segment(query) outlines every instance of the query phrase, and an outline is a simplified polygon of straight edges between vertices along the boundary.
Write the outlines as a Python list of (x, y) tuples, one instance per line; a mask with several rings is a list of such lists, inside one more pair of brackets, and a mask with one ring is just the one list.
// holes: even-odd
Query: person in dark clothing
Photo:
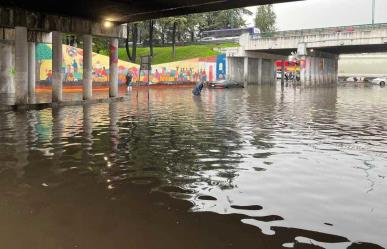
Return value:
[(132, 72), (128, 72), (126, 76), (126, 81), (127, 91), (130, 91), (131, 89), (131, 84), (133, 77), (133, 76)]
[(126, 84), (128, 88), (131, 84), (133, 78), (133, 74), (130, 72), (128, 72), (126, 76)]
[(204, 86), (203, 82), (202, 81), (200, 82), (199, 83), (195, 85), (194, 89), (192, 91), (193, 95), (198, 96), (200, 95), (202, 90)]

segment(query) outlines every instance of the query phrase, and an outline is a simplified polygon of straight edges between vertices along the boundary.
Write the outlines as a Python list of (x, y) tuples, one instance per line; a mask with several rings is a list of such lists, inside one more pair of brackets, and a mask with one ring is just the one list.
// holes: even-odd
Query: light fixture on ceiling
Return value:
[(111, 28), (113, 25), (114, 24), (110, 21), (106, 20), (105, 22), (104, 20), (103, 26), (106, 28)]

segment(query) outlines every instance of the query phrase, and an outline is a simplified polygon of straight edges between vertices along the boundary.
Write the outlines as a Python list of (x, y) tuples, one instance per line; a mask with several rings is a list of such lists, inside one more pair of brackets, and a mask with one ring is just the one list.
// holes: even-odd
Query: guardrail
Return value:
[(387, 29), (387, 23), (374, 24), (374, 25), (370, 24), (360, 25), (345, 26), (331, 27), (324, 28), (308, 29), (295, 30), (283, 31), (269, 32), (261, 33), (257, 35), (250, 36), (254, 39), (270, 38), (274, 38), (294, 36), (320, 35), (324, 34), (341, 33), (349, 33), (359, 31), (363, 31), (381, 29)]

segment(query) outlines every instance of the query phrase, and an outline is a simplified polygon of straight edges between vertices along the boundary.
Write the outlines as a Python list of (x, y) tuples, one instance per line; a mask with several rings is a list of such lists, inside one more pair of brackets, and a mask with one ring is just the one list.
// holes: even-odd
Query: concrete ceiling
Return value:
[(266, 4), (297, 1), (299, 0), (82, 0), (78, 1), (62, 0), (0, 0), (0, 6), (15, 8), (21, 8), (42, 13), (83, 18), (96, 21), (107, 20), (113, 21), (121, 23), (151, 19), (195, 13), (212, 11)]

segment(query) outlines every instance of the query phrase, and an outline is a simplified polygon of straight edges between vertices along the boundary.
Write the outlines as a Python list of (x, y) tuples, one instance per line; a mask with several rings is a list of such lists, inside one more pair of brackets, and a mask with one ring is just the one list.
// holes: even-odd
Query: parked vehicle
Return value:
[(218, 81), (210, 82), (208, 85), (209, 88), (222, 88), (220, 89), (229, 88), (243, 88), (244, 86), (244, 85), (235, 81), (229, 80), (220, 80)]
[(387, 78), (387, 77), (378, 77), (380, 78), (376, 78), (372, 80), (372, 84), (376, 84), (382, 87), (385, 87), (386, 86)]
[(205, 37), (199, 40), (201, 42), (205, 42), (214, 41), (215, 39), (215, 37)]

